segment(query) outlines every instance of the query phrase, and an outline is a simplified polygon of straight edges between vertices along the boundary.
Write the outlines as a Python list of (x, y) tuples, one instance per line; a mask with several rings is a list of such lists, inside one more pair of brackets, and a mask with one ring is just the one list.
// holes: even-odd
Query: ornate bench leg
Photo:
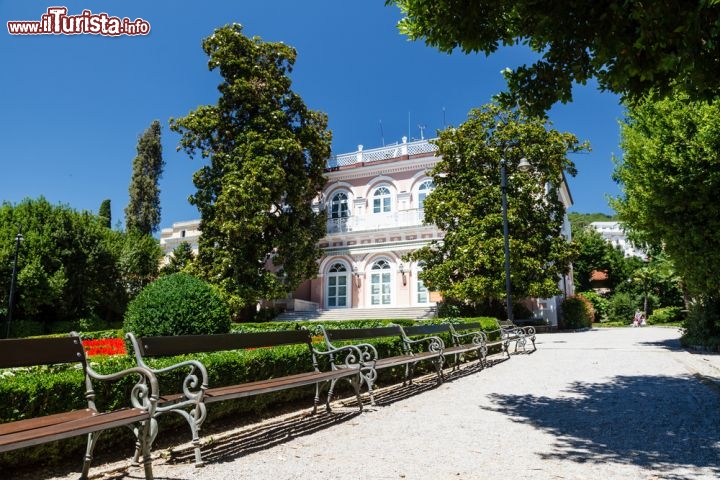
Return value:
[(330, 404), (335, 385), (338, 379), (331, 379), (326, 400), (326, 412), (329, 413), (331, 412), (331, 408)]
[(444, 357), (445, 356), (441, 355), (433, 362), (435, 363), (438, 376), (438, 382), (437, 380), (438, 385), (444, 382), (444, 375), (443, 368), (445, 361)]
[(360, 370), (361, 381), (365, 382), (367, 386), (370, 399), (370, 404), (375, 407), (376, 404), (373, 389), (374, 384), (377, 377), (377, 372), (374, 368), (370, 367), (361, 367)]
[(88, 477), (89, 471), (93, 457), (94, 448), (97, 442), (98, 438), (102, 432), (98, 432), (88, 433), (88, 439), (85, 456), (84, 455), (83, 467), (81, 475), (80, 480), (86, 480)]
[(361, 413), (363, 409), (363, 405), (361, 397), (361, 384), (362, 382), (360, 374), (356, 376), (352, 376), (349, 380), (355, 392), (357, 401), (359, 406), (359, 410)]
[(153, 417), (140, 426), (140, 433), (139, 437), (141, 442), (141, 448), (142, 452), (145, 477), (146, 480), (153, 480), (154, 478), (152, 467), (151, 446), (157, 434), (157, 422)]

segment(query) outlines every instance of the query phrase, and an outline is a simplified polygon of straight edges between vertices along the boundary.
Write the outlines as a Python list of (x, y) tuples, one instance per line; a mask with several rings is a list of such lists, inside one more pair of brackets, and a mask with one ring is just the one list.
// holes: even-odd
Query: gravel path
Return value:
[[(646, 327), (538, 335), (537, 352), (517, 355), (482, 371), (466, 371), (453, 375), (438, 388), (430, 381), (420, 381), (412, 390), (393, 388), (380, 394), (381, 405), (357, 414), (351, 405), (339, 405), (335, 414), (312, 416), (300, 412), (214, 438), (205, 450), (206, 467), (195, 469), (187, 445), (159, 453), (154, 469), (157, 480), (251, 479), (256, 480), (355, 479), (501, 479), (509, 478), (607, 480), (618, 479), (717, 479), (720, 472), (720, 355), (694, 354), (679, 349), (677, 329)], [(97, 479), (143, 479), (142, 471), (124, 464), (97, 466), (90, 471)], [(34, 478), (61, 480), (76, 478), (77, 474), (45, 477), (38, 471)]]

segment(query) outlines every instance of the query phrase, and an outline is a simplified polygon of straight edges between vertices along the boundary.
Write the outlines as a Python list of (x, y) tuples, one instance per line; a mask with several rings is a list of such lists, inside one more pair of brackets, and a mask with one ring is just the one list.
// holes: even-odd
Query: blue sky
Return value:
[[(298, 57), (292, 77), (293, 87), (310, 108), (327, 112), (333, 136), (333, 154), (355, 151), (359, 143), (369, 149), (397, 141), (404, 135), (420, 139), (419, 125), (425, 125), (424, 138), (432, 137), (438, 128), (463, 122), (471, 108), (485, 104), (505, 86), (500, 70), (532, 61), (533, 55), (524, 48), (506, 49), (491, 56), (441, 53), (421, 42), (410, 42), (395, 29), (401, 13), (394, 7), (385, 7), (383, 0), (231, 1), (70, 1), (45, 3), (32, 0), (0, 0), (0, 68), (0, 201), (15, 202), (44, 195), (50, 202), (67, 204), (76, 209), (96, 212), (103, 199), (111, 199), (114, 225), (123, 220), (132, 163), (139, 135), (156, 119), (162, 123), (165, 170), (161, 183), (162, 229), (175, 222), (199, 217), (186, 198), (193, 193), (192, 175), (202, 164), (175, 150), (180, 136), (168, 130), (168, 118), (183, 116), (198, 106), (217, 102), (218, 75), (207, 70), (207, 59), (201, 49), (201, 40), (222, 25), (235, 22), (244, 25), (246, 35), (257, 35), (267, 41), (281, 41), (298, 49)], [(571, 211), (612, 213), (605, 198), (620, 194), (612, 179), (612, 155), (620, 156), (618, 123), (623, 113), (617, 97), (588, 86), (576, 89), (573, 104), (555, 106), (549, 115), (555, 127), (591, 142), (592, 153), (572, 156), (580, 173), (569, 181), (575, 204)], [(9, 35), (6, 21), (40, 20), (50, 6), (66, 6), (70, 15), (80, 15), (84, 9), (132, 20), (142, 18), (151, 25), (148, 36), (52, 35)]]

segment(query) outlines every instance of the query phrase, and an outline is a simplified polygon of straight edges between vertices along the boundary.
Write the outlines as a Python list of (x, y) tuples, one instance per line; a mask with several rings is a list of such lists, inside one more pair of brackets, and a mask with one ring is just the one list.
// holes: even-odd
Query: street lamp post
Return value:
[(10, 334), (10, 326), (12, 321), (12, 317), (14, 302), (15, 286), (16, 282), (17, 272), (18, 255), (20, 243), (24, 238), (19, 230), (15, 238), (16, 242), (14, 256), (13, 268), (12, 270), (10, 287), (9, 298), (9, 303), (7, 319), (6, 337), (4, 338), (9, 338)]
[[(512, 294), (510, 264), (509, 231), (507, 200), (507, 161), (504, 157), (500, 163), (501, 182), (502, 204), (503, 235), (504, 241), (504, 258), (505, 276), (506, 298), (506, 307), (508, 320), (513, 321)], [(522, 158), (517, 168), (521, 172), (529, 171), (532, 167), (526, 159)]]

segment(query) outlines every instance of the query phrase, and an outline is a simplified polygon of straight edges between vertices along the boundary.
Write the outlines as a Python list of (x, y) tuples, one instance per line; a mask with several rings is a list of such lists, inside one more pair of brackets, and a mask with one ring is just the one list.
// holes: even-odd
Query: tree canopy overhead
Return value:
[[(488, 105), (471, 112), (467, 121), (459, 127), (443, 130), (436, 142), (441, 159), (432, 171), (436, 187), (424, 202), (425, 221), (436, 225), (445, 232), (445, 237), (413, 253), (411, 258), (425, 263), (420, 276), (429, 288), (443, 292), (446, 296), (475, 302), (505, 298), (503, 232), (500, 165), (503, 158), (507, 164), (508, 179), (507, 186), (512, 289), (517, 298), (530, 297), (548, 298), (559, 293), (558, 284), (561, 274), (567, 273), (577, 249), (561, 235), (565, 211), (561, 195), (565, 172), (575, 174), (575, 167), (566, 154), (586, 148), (572, 135), (547, 128), (546, 123), (536, 117), (531, 118), (514, 110), (505, 110), (495, 105)], [(523, 157), (533, 166), (532, 172), (520, 172), (517, 167)]]
[(257, 300), (277, 298), (297, 288), (300, 282), (317, 274), (318, 242), (325, 232), (325, 213), (314, 213), (311, 206), (312, 200), (325, 183), (324, 170), (330, 151), (331, 134), (327, 129), (326, 114), (308, 109), (301, 97), (291, 90), (290, 74), (296, 58), (296, 50), (282, 43), (272, 43), (244, 36), (240, 25), (232, 24), (218, 29), (203, 41), (209, 69), (219, 71), (222, 80), (218, 88), (220, 95), (217, 104), (201, 106), (182, 118), (171, 120), (171, 129), (182, 134), (180, 144), (191, 157), (197, 154), (210, 161), (193, 175), (197, 191), (189, 200), (199, 208), (201, 216), (198, 264), (199, 271), (208, 281), (220, 285), (234, 300), (234, 307), (254, 305)]
[(572, 0), (561, 2), (541, 2), (531, 0), (386, 0), (386, 4), (396, 4), (405, 16), (399, 23), (399, 30), (413, 40), (424, 39), (427, 44), (449, 53), (458, 48), (465, 53), (480, 52), (490, 55), (500, 47), (522, 44), (541, 54), (541, 58), (531, 66), (524, 65), (505, 72), (509, 91), (500, 95), (500, 100), (509, 105), (521, 105), (534, 114), (542, 114), (558, 101), (565, 103), (572, 100), (573, 83), (584, 84), (594, 76), (601, 88), (622, 95), (626, 100), (635, 101), (653, 89), (666, 95), (674, 83), (694, 98), (713, 98), (720, 92), (720, 5), (713, 0), (647, 2), (614, 0), (607, 2)]

